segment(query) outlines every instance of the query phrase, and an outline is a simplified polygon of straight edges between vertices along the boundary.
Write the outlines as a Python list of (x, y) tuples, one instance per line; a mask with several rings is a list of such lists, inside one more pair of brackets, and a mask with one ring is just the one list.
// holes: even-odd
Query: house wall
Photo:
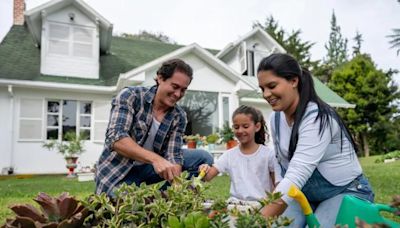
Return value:
[(0, 118), (1, 122), (0, 133), (0, 143), (1, 147), (0, 154), (0, 174), (7, 174), (8, 169), (12, 163), (11, 156), (11, 139), (12, 127), (11, 122), (12, 124), (11, 117), (11, 97), (7, 90), (7, 87), (0, 87)]
[[(218, 102), (220, 106), (218, 110), (219, 114), (219, 123), (217, 127), (221, 128), (223, 124), (222, 109), (222, 97), (229, 97), (229, 113), (231, 113), (237, 108), (239, 104), (238, 97), (235, 90), (236, 88), (236, 82), (226, 76), (218, 70), (194, 54), (190, 53), (179, 57), (189, 64), (193, 69), (194, 74), (193, 79), (191, 83), (188, 88), (188, 90), (193, 91), (198, 91), (217, 92), (219, 95)], [(141, 84), (144, 86), (148, 86), (155, 85), (154, 79), (158, 66), (148, 70), (144, 73), (145, 77), (144, 82)]]
[[(87, 17), (79, 10), (72, 5), (54, 13), (49, 15), (46, 15), (43, 21), (41, 48), (41, 73), (49, 75), (79, 77), (97, 79), (99, 76), (99, 38), (98, 25)], [(66, 38), (69, 43), (69, 55), (50, 53), (49, 38), (50, 26), (51, 24), (55, 25), (55, 24), (69, 27), (69, 39), (67, 36)], [(82, 57), (82, 55), (77, 56), (74, 52), (76, 45), (87, 45), (87, 42), (80, 42), (83, 40), (76, 42), (77, 35), (73, 35), (76, 28), (83, 29), (91, 32), (91, 41), (92, 45), (91, 53), (91, 57)], [(72, 22), (69, 18), (72, 13), (74, 15), (74, 19)], [(59, 39), (65, 43), (65, 37)]]
[[(40, 140), (19, 140), (19, 127), (20, 105), (21, 99), (27, 98), (34, 99), (60, 99), (77, 100), (110, 103), (112, 95), (103, 94), (95, 94), (83, 93), (54, 90), (46, 90), (19, 88), (14, 88), (15, 99), (14, 114), (15, 118), (13, 123), (15, 127), (13, 148), (14, 164), (14, 170), (16, 174), (29, 173), (33, 173), (37, 174), (42, 173), (66, 173), (65, 162), (63, 156), (55, 151), (50, 151), (42, 147), (43, 143), (45, 142), (46, 122), (46, 112), (43, 113), (43, 138)], [(103, 148), (103, 141), (96, 142), (90, 140), (85, 142), (85, 146), (86, 152), (79, 156), (78, 165), (78, 169), (83, 166), (93, 166), (101, 153)], [(92, 114), (92, 140), (93, 138), (93, 121), (94, 116)], [(109, 112), (109, 108), (105, 108), (100, 110)], [(92, 108), (92, 113), (97, 111)], [(42, 108), (46, 111), (46, 106)], [(105, 116), (109, 115), (107, 112)]]

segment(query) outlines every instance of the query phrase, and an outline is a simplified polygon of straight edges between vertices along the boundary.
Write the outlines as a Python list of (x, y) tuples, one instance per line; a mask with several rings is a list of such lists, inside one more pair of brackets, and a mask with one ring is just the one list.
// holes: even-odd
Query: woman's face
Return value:
[(289, 111), (291, 115), (296, 108), (299, 100), (299, 95), (297, 87), (298, 85), (298, 78), (296, 77), (290, 80), (286, 80), (285, 78), (278, 76), (268, 69), (267, 71), (260, 71), (258, 74), (258, 78), (259, 86), (262, 90), (264, 99), (271, 105), (274, 111), (282, 111), (286, 112)]

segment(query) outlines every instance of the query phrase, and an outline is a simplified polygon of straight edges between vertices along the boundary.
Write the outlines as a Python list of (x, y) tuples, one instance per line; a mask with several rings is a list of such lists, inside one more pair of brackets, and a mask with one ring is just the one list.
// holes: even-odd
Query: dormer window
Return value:
[(82, 27), (81, 26), (69, 25), (58, 23), (49, 23), (49, 45), (48, 52), (49, 54), (60, 55), (75, 57), (92, 58), (94, 50), (93, 51), (94, 45), (93, 46), (94, 39), (94, 29)]

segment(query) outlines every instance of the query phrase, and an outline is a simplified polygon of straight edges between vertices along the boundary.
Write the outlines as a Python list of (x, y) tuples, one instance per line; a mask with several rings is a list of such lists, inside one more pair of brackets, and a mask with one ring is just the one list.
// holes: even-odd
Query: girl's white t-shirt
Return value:
[[(252, 154), (243, 154), (240, 150), (239, 145), (223, 153), (217, 160), (214, 165), (220, 173), (228, 173), (231, 179), (230, 192), (231, 197), (241, 200), (257, 201), (265, 197), (267, 192), (271, 192), (273, 189), (273, 184), (270, 176), (270, 172), (277, 173), (279, 167), (276, 160), (274, 151), (272, 149), (260, 144), (258, 150)], [(276, 183), (280, 181), (279, 175), (275, 175), (275, 181)]]

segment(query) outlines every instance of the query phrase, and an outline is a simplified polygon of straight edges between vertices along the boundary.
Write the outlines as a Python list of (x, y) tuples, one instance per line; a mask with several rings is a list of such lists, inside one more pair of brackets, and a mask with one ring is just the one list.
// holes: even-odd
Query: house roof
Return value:
[(31, 35), (26, 26), (14, 25), (4, 39), (0, 45), (0, 79), (22, 80), (37, 81), (67, 83), (89, 85), (112, 86), (116, 85), (120, 74), (127, 72), (144, 64), (182, 47), (183, 46), (152, 41), (137, 40), (118, 37), (112, 37), (111, 52), (112, 53), (100, 56), (100, 72), (99, 79), (87, 79), (72, 77), (65, 77), (40, 74), (40, 49), (36, 47)]
[[(188, 45), (180, 48), (161, 57), (156, 59), (130, 71), (120, 75), (120, 80), (117, 86), (119, 88), (125, 86), (124, 81), (129, 81), (130, 79), (134, 79), (142, 72), (153, 67), (158, 66), (163, 62), (169, 59), (176, 58), (180, 58), (186, 54), (191, 53), (195, 55), (200, 58), (211, 66), (220, 71), (224, 75), (231, 80), (235, 82), (241, 81), (241, 78), (239, 74), (229, 67), (223, 62), (208, 51), (203, 48), (195, 43)], [(243, 85), (239, 83), (240, 88), (236, 88), (239, 90), (246, 90), (251, 91), (258, 88), (247, 82), (248, 81), (243, 81)], [(144, 78), (141, 78), (141, 81), (144, 81)]]
[(25, 20), (27, 23), (28, 27), (31, 32), (35, 42), (39, 47), (41, 42), (42, 26), (42, 14), (50, 14), (63, 8), (69, 5), (72, 5), (76, 7), (80, 10), (93, 21), (99, 25), (100, 50), (104, 53), (107, 53), (110, 49), (112, 33), (113, 25), (100, 14), (83, 1), (81, 0), (52, 0), (25, 12)]
[[(316, 91), (318, 95), (323, 101), (327, 103), (333, 107), (352, 108), (356, 107), (355, 106), (354, 104), (350, 104), (324, 84), (318, 79), (315, 77), (313, 77), (314, 85)], [(259, 92), (254, 91), (254, 92), (242, 95), (242, 97), (244, 97), (249, 101), (258, 102), (262, 100), (263, 100), (261, 93), (258, 91)], [(258, 87), (258, 81), (256, 77), (247, 76), (243, 76), (243, 80), (244, 80)]]
[(269, 34), (259, 27), (255, 27), (255, 28), (235, 41), (230, 43), (227, 45), (221, 50), (216, 54), (216, 57), (221, 58), (224, 56), (237, 46), (243, 41), (257, 34), (258, 34), (266, 40), (270, 42), (276, 47), (277, 51), (282, 53), (286, 53), (286, 51), (276, 40), (272, 38)]

